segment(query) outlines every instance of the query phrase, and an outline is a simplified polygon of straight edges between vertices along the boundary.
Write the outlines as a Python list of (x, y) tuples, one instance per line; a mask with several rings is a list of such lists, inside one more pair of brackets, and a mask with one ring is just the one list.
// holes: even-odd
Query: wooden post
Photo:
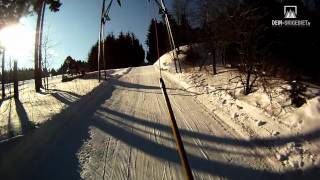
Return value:
[(19, 95), (18, 84), (19, 83), (18, 80), (18, 71), (17, 73), (18, 69), (17, 66), (17, 62), (15, 59), (14, 64), (13, 76), (14, 84), (14, 97), (15, 99), (19, 99)]
[(102, 45), (102, 56), (104, 72), (104, 80), (106, 80), (106, 64), (105, 49), (105, 24), (103, 24), (102, 31), (102, 43), (101, 41)]
[(2, 84), (2, 99), (6, 98), (5, 97), (5, 70), (4, 72), (5, 68), (5, 49), (3, 49), (2, 52), (2, 82), (1, 80)]
[(101, 79), (101, 72), (100, 63), (101, 59), (103, 60), (101, 56), (102, 56), (102, 51), (101, 53), (102, 47), (102, 35), (103, 31), (102, 33), (104, 23), (103, 22), (103, 17), (105, 9), (105, 0), (103, 0), (102, 4), (102, 8), (100, 20), (100, 26), (99, 35), (98, 50), (98, 78), (100, 83)]
[(216, 75), (217, 74), (216, 61), (216, 55), (215, 48), (212, 48), (212, 59), (213, 71), (213, 75)]

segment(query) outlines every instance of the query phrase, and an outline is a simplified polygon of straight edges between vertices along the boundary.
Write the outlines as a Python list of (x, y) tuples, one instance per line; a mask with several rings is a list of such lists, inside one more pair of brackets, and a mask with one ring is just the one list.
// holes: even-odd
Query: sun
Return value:
[(0, 43), (4, 48), (5, 46), (6, 54), (9, 58), (14, 58), (12, 59), (20, 61), (24, 61), (28, 58), (29, 59), (32, 54), (32, 50), (34, 47), (34, 41), (32, 37), (34, 37), (34, 36), (31, 29), (30, 29), (26, 26), (22, 24), (16, 24), (3, 28), (0, 32)]

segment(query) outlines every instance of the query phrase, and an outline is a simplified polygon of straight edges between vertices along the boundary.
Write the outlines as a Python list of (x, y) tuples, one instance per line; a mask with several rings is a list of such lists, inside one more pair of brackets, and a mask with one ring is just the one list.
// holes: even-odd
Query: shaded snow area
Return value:
[[(162, 92), (159, 86), (159, 72), (155, 66), (145, 66), (132, 68), (113, 70), (108, 71), (106, 81), (98, 83), (95, 73), (87, 75), (87, 79), (76, 79), (63, 83), (58, 79), (51, 86), (56, 85), (55, 91), (50, 94), (29, 92), (37, 101), (32, 98), (26, 99), (21, 94), (21, 101), (25, 110), (24, 116), (29, 118), (28, 122), (41, 122), (38, 128), (29, 133), (22, 128), (23, 138), (9, 140), (14, 143), (0, 143), (0, 179), (30, 179), (34, 180), (55, 179), (135, 179), (140, 180), (159, 179), (168, 180), (185, 179), (169, 120), (168, 111)], [(262, 109), (268, 103), (258, 102), (262, 105), (257, 107), (236, 92), (233, 96), (228, 91), (220, 89), (229, 87), (224, 82), (227, 74), (233, 74), (223, 68), (219, 68), (219, 82), (210, 80), (211, 75), (204, 70), (199, 73), (197, 69), (189, 68), (185, 63), (182, 69), (190, 71), (179, 75), (165, 71), (163, 77), (181, 136), (193, 174), (194, 179), (309, 179), (317, 179), (320, 175), (318, 165), (317, 147), (315, 143), (318, 137), (317, 130), (307, 130), (304, 134), (298, 127), (290, 129), (291, 125), (286, 120), (286, 112), (300, 119), (301, 113), (293, 107), (282, 107), (286, 110), (280, 115), (270, 115), (268, 109)], [(45, 119), (46, 108), (50, 109), (48, 103), (60, 104), (60, 113), (48, 115), (50, 120)], [(313, 100), (313, 104), (309, 102), (301, 108), (310, 109), (309, 114), (318, 109), (312, 109), (318, 102)], [(53, 94), (59, 91), (63, 92), (68, 91), (70, 95), (56, 98)], [(28, 108), (28, 101), (32, 102), (34, 109)], [(316, 117), (309, 117), (309, 121), (316, 121)], [(40, 112), (41, 116), (31, 116)], [(259, 94), (258, 89), (257, 91), (251, 95)], [(73, 99), (68, 102), (62, 99)], [(271, 117), (282, 117), (275, 120)], [(304, 128), (303, 122), (300, 128)]]
[[(239, 77), (240, 73), (237, 69), (217, 64), (217, 74), (213, 76), (213, 72), (210, 58), (200, 45), (194, 45), (193, 47), (187, 46), (180, 47), (181, 53), (179, 57), (183, 72), (178, 74), (175, 71), (172, 52), (163, 55), (160, 59), (161, 68), (165, 77), (169, 78), (178, 83), (187, 90), (193, 92), (196, 100), (207, 108), (235, 131), (250, 142), (257, 144), (269, 144), (271, 154), (268, 155), (271, 162), (279, 164), (283, 170), (289, 170), (296, 169), (306, 170), (313, 167), (320, 168), (320, 162), (319, 155), (320, 147), (320, 87), (311, 84), (305, 83), (307, 88), (305, 94), (308, 97), (305, 104), (298, 108), (292, 105), (290, 94), (290, 83), (280, 78), (269, 78), (267, 81), (268, 87), (264, 88), (259, 78), (254, 87), (253, 92), (248, 95), (243, 95), (243, 89)], [(187, 53), (191, 48), (200, 55), (198, 59), (188, 60)], [(208, 59), (200, 71), (200, 65), (204, 59)], [(159, 60), (154, 64), (159, 71)]]
[[(9, 98), (1, 102), (0, 113), (0, 141), (6, 141), (12, 138), (19, 137), (41, 126), (41, 124), (51, 119), (54, 115), (58, 114), (63, 110), (76, 103), (84, 96), (91, 92), (95, 88), (100, 84), (96, 78), (97, 74), (96, 73), (92, 73), (85, 76), (87, 77), (82, 79), (80, 78), (67, 82), (62, 82), (62, 77), (60, 76), (49, 78), (49, 90), (44, 90), (40, 93), (36, 93), (34, 89), (34, 83), (32, 80), (19, 83), (19, 100)], [(121, 76), (126, 69), (121, 70), (109, 70), (107, 74), (115, 76)], [(13, 95), (13, 89), (7, 88), (7, 96)]]
[[(166, 105), (159, 86), (159, 75), (153, 66), (130, 68), (123, 76), (108, 76), (107, 80), (100, 84), (76, 103), (71, 105), (45, 123), (33, 133), (24, 137), (16, 146), (11, 148), (6, 154), (0, 154), (0, 179), (31, 179), (35, 180), (52, 179), (135, 179), (140, 180), (159, 179), (168, 180), (185, 179), (170, 126)], [(254, 147), (242, 138), (219, 119), (208, 111), (204, 106), (194, 100), (194, 94), (183, 89), (166, 77), (165, 82), (173, 109), (192, 170), (195, 179), (280, 179), (283, 175), (277, 166), (267, 163), (265, 155), (269, 153), (265, 150), (261, 154), (256, 152)], [(290, 171), (290, 176), (295, 176), (296, 171)], [(266, 149), (267, 145), (261, 145), (262, 149)]]

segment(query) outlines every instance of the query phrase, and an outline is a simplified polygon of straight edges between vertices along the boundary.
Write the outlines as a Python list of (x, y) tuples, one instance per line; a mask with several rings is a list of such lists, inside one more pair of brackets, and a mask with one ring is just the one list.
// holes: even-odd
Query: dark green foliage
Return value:
[(29, 13), (29, 11), (28, 11), (31, 4), (30, 1), (24, 0), (1, 0), (0, 3), (0, 29), (10, 24), (11, 24), (15, 23), (19, 21), (20, 17)]
[(192, 20), (194, 20), (198, 21), (199, 17), (193, 17), (192, 19), (192, 14), (195, 14), (196, 10), (195, 6), (196, 7), (198, 3), (197, 0), (173, 0), (172, 2), (173, 10), (173, 14), (174, 18), (170, 15), (169, 14), (169, 19), (172, 25), (173, 29), (173, 33), (174, 33), (177, 45), (181, 45), (180, 46), (189, 44), (195, 42), (197, 35), (196, 30), (191, 27)]
[(188, 63), (192, 65), (196, 65), (198, 60), (201, 58), (200, 54), (196, 51), (195, 50), (191, 45), (189, 50), (188, 48), (188, 51), (184, 54), (186, 54), (186, 63)]
[(60, 8), (62, 4), (59, 0), (27, 0), (30, 1), (33, 7), (33, 10), (36, 12), (40, 11), (42, 3), (43, 1), (47, 2), (46, 3), (47, 6), (48, 4), (50, 11), (55, 12), (59, 11)]
[(290, 82), (291, 87), (290, 92), (290, 97), (293, 105), (294, 105), (298, 108), (302, 106), (302, 105), (306, 103), (306, 98), (305, 100), (304, 93), (307, 91), (306, 86), (301, 83), (294, 80), (295, 81)]
[[(98, 69), (97, 63), (98, 59), (98, 41), (96, 44), (92, 46), (89, 52), (88, 57), (88, 63), (90, 67), (91, 70), (94, 71)], [(109, 38), (110, 38), (110, 36), (106, 37)]]
[(170, 50), (170, 46), (166, 28), (164, 24), (161, 22), (157, 22), (154, 20), (152, 20), (149, 26), (149, 28), (147, 36), (146, 45), (147, 45), (149, 49), (148, 50), (146, 59), (148, 60), (148, 63), (152, 64), (157, 61), (158, 57), (157, 47), (156, 40), (156, 36), (155, 25), (157, 29), (158, 38), (159, 52), (160, 57), (164, 54)]
[(89, 71), (89, 65), (88, 63), (84, 61), (78, 60), (73, 59), (71, 56), (68, 56), (58, 70), (56, 72), (53, 68), (51, 71), (52, 74), (54, 75), (59, 74), (63, 74), (67, 73), (67, 71), (72, 69), (77, 71), (77, 73), (82, 73), (86, 71)]
[(48, 5), (49, 3), (49, 8), (52, 12), (56, 12), (59, 11), (60, 6), (62, 5), (60, 1), (61, 0), (47, 0)]
[(191, 27), (186, 15), (182, 15), (181, 18), (180, 23), (178, 24), (174, 22), (176, 21), (171, 20), (171, 21), (173, 25), (174, 30), (172, 31), (174, 32), (177, 45), (180, 46), (187, 45), (193, 42), (194, 42), (194, 37), (195, 37), (193, 33), (193, 29)]
[(53, 76), (58, 75), (57, 71), (53, 68), (50, 70), (51, 75)]
[[(162, 22), (156, 22), (155, 20), (151, 20), (148, 31), (147, 37), (146, 44), (148, 47), (147, 59), (150, 64), (152, 64), (158, 59), (157, 48), (156, 39), (155, 22), (156, 24), (157, 32), (158, 36), (159, 50), (160, 57), (167, 52), (171, 50), (166, 25)], [(180, 24), (178, 24), (174, 18), (170, 15), (168, 16), (170, 23), (175, 42), (176, 47), (177, 47), (190, 44), (196, 41), (197, 39), (198, 34), (196, 29), (192, 29), (186, 16), (182, 15), (180, 18)]]
[[(105, 40), (105, 55), (104, 60), (106, 63), (106, 69), (124, 68), (129, 67), (136, 67), (144, 64), (145, 53), (143, 48), (139, 41), (133, 33), (127, 33), (125, 34), (121, 32), (118, 38), (115, 38), (114, 35), (108, 35)], [(91, 70), (97, 70), (98, 68), (97, 64), (98, 50), (98, 43), (96, 43), (91, 49), (88, 55), (88, 61)], [(100, 64), (101, 69), (103, 69), (103, 61), (101, 61)]]

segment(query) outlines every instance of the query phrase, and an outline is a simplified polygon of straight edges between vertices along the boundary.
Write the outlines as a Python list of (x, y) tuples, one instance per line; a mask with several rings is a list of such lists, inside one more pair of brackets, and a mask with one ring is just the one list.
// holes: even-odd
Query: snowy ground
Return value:
[[(36, 179), (148, 179), (183, 179), (177, 154), (168, 121), (167, 112), (160, 89), (158, 87), (158, 75), (153, 66), (129, 69), (125, 76), (119, 77), (112, 76), (105, 82), (96, 87), (92, 92), (82, 98), (76, 103), (70, 106), (42, 126), (32, 134), (28, 136), (19, 144), (2, 156), (0, 163), (0, 173), (4, 179), (19, 179), (20, 177)], [(167, 86), (193, 171), (196, 179), (209, 179), (217, 177), (234, 178), (239, 177), (246, 179), (250, 177), (255, 178), (266, 178), (279, 177), (282, 172), (276, 167), (266, 162), (267, 149), (260, 154), (245, 140), (238, 138), (238, 134), (229, 129), (227, 125), (210, 113), (194, 99), (194, 94), (181, 89), (166, 78)], [(266, 149), (264, 145), (261, 149)]]
[[(176, 74), (172, 60), (173, 53), (168, 53), (160, 58), (161, 67), (164, 71), (163, 74), (169, 77), (189, 91), (196, 93), (196, 99), (209, 109), (210, 112), (215, 114), (234, 130), (250, 141), (256, 141), (260, 143), (258, 139), (264, 139), (268, 142), (273, 143), (272, 150), (273, 154), (270, 158), (274, 158), (281, 163), (284, 169), (307, 169), (311, 167), (320, 167), (320, 162), (319, 158), (320, 144), (320, 87), (309, 84), (306, 94), (309, 98), (306, 104), (299, 108), (295, 108), (292, 104), (287, 91), (290, 86), (286, 81), (276, 78), (269, 80), (269, 94), (265, 93), (261, 85), (257, 84), (256, 91), (246, 96), (241, 93), (242, 88), (238, 79), (235, 77), (239, 75), (237, 69), (218, 66), (218, 75), (212, 76), (212, 66), (206, 65), (200, 72), (198, 67), (193, 67), (186, 62), (186, 55), (179, 56), (184, 72), (181, 74)], [(188, 49), (188, 45), (181, 48), (185, 53)], [(154, 64), (159, 70), (159, 61)], [(197, 49), (200, 53), (204, 51)], [(272, 98), (272, 103), (270, 100), (270, 94)]]
[[(29, 81), (20, 85), (19, 87), (20, 91), (20, 96), (19, 100), (15, 100), (12, 98), (3, 101), (0, 110), (1, 114), (0, 119), (0, 140), (3, 140), (17, 136), (25, 133), (33, 128), (38, 126), (48, 120), (54, 115), (59, 113), (66, 108), (71, 104), (79, 100), (83, 96), (89, 92), (99, 84), (97, 80), (89, 79), (78, 79), (65, 83), (61, 83), (61, 77), (56, 77), (50, 80), (49, 91), (42, 91), (42, 93), (35, 93), (34, 89), (34, 85), (33, 81)], [(6, 94), (10, 95), (10, 91)], [(13, 89), (12, 92), (13, 95)]]
[[(40, 93), (36, 93), (34, 89), (34, 81), (32, 80), (20, 82), (19, 88), (20, 92), (19, 96), (19, 100), (14, 100), (13, 98), (9, 98), (4, 101), (1, 101), (0, 112), (0, 142), (23, 135), (29, 131), (39, 127), (43, 123), (50, 119), (54, 116), (78, 101), (82, 97), (86, 95), (99, 85), (98, 80), (92, 77), (96, 77), (96, 73), (86, 74), (84, 79), (78, 78), (68, 82), (62, 82), (62, 77), (60, 76), (49, 78), (49, 90), (44, 90)], [(121, 75), (126, 69), (116, 71), (110, 69), (107, 73), (114, 76)], [(6, 91), (7, 96), (13, 96), (13, 89), (7, 88)]]
[[(159, 85), (159, 74), (154, 65), (145, 67), (111, 70), (106, 81), (99, 84), (91, 90), (86, 90), (87, 94), (81, 97), (51, 117), (49, 121), (43, 122), (39, 128), (25, 135), (18, 143), (6, 150), (0, 145), (0, 179), (140, 179), (184, 179), (174, 141), (169, 123), (166, 106)], [(275, 149), (286, 147), (307, 154), (304, 144), (290, 144), (298, 138), (294, 135), (290, 136), (264, 137), (257, 136), (249, 138), (244, 135), (246, 129), (233, 121), (229, 114), (221, 114), (225, 111), (214, 111), (206, 106), (204, 92), (194, 92), (194, 88), (182, 88), (175, 75), (166, 72), (164, 78), (186, 151), (195, 179), (299, 179), (303, 178), (312, 179), (319, 177), (319, 168), (313, 165), (304, 165), (305, 171), (293, 168), (287, 168), (276, 158)], [(308, 135), (312, 139), (316, 139), (318, 135)], [(88, 82), (84, 80), (83, 87), (87, 86)], [(245, 129), (242, 133), (241, 129)]]

